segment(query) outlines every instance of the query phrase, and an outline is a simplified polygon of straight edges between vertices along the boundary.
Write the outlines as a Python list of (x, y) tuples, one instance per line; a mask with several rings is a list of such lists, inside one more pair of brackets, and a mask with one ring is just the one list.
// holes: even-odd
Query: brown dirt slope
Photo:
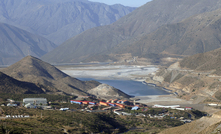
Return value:
[(180, 66), (183, 68), (189, 68), (195, 70), (202, 71), (206, 71), (215, 70), (214, 74), (221, 75), (221, 71), (220, 66), (221, 68), (221, 61), (220, 63), (221, 57), (221, 49), (216, 49), (216, 50), (205, 53), (194, 55), (186, 58), (180, 62)]
[(55, 67), (37, 58), (31, 56), (27, 56), (18, 62), (2, 70), (4, 73), (14, 78), (22, 81), (26, 81), (34, 83), (43, 87), (47, 90), (53, 92), (55, 92), (60, 91), (67, 94), (80, 95), (88, 95), (87, 91), (98, 86), (101, 83), (94, 81), (89, 81), (87, 82), (81, 81), (75, 78), (71, 77), (59, 70)]
[(100, 85), (99, 86), (88, 91), (88, 93), (90, 93), (96, 96), (98, 96), (102, 98), (102, 97), (107, 98), (107, 97), (114, 98), (128, 98), (132, 97), (119, 90), (113, 87), (106, 84), (102, 84)]
[(219, 126), (216, 124), (221, 122), (221, 118), (211, 117), (203, 117), (199, 119), (190, 123), (188, 123), (184, 125), (177, 127), (167, 129), (161, 132), (160, 134), (207, 134), (213, 132), (216, 127)]
[(4, 93), (17, 94), (37, 94), (44, 93), (44, 91), (39, 87), (32, 83), (19, 81), (13, 78), (8, 76), (5, 74), (1, 72), (0, 73), (0, 93)]

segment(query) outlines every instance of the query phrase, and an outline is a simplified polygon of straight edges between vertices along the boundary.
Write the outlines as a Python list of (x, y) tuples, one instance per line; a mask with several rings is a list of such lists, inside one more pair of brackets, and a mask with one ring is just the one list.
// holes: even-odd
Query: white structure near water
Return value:
[(47, 99), (45, 98), (25, 98), (24, 100), (23, 98), (23, 103), (24, 105), (30, 103), (28, 104), (37, 105), (47, 105)]

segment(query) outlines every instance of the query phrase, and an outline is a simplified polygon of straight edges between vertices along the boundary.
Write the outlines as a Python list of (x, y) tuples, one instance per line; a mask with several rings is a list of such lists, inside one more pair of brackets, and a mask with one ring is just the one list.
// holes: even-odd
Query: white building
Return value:
[(169, 106), (157, 105), (152, 106), (155, 108), (173, 108), (171, 109), (175, 108), (179, 108), (181, 106), (179, 105), (171, 105)]
[(47, 105), (47, 99), (45, 98), (25, 98), (24, 100), (23, 98), (23, 103), (24, 105), (29, 103), (35, 105)]

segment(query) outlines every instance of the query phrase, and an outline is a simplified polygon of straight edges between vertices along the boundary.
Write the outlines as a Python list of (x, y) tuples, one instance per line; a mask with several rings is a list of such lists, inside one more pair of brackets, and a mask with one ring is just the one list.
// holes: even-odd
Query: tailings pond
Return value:
[(99, 81), (100, 83), (104, 83), (114, 87), (121, 90), (122, 91), (129, 95), (134, 96), (140, 96), (157, 95), (166, 95), (171, 94), (163, 90), (159, 87), (154, 87), (146, 85), (139, 81), (127, 80), (100, 80), (89, 78), (77, 78), (84, 81), (93, 80)]

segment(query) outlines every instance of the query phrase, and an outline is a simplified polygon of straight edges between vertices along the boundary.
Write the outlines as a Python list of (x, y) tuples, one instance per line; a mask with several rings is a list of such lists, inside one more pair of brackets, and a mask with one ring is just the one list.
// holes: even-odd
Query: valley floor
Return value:
[(145, 66), (133, 65), (104, 65), (100, 64), (102, 65), (78, 65), (62, 66), (58, 66), (56, 67), (71, 76), (79, 78), (81, 77), (85, 78), (104, 79), (125, 79), (143, 81), (147, 76), (149, 74), (159, 69), (156, 66), (152, 65)]

